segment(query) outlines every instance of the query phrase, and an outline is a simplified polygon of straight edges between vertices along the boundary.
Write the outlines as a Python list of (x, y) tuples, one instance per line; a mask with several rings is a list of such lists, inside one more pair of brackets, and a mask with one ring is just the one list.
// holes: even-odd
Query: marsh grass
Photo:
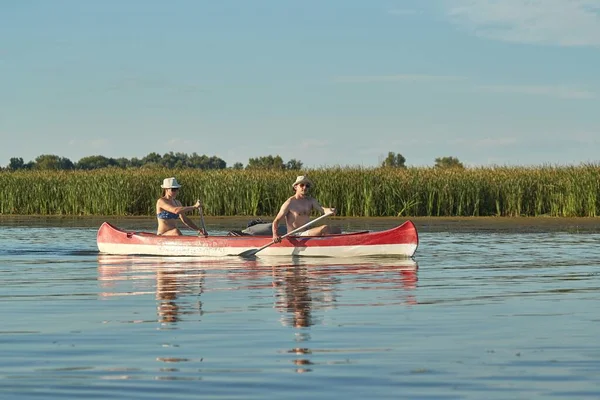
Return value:
[[(600, 165), (584, 164), (579, 166), (504, 167), (457, 169), (415, 168), (402, 169), (386, 168), (329, 168), (304, 171), (315, 183), (312, 193), (323, 205), (336, 207), (340, 216), (519, 216), (596, 217), (600, 206)], [(0, 171), (0, 213), (28, 215), (153, 215), (155, 202), (161, 194), (160, 184), (165, 177), (176, 176), (183, 186), (179, 197), (183, 204), (192, 204), (198, 197), (204, 202), (206, 215), (219, 216), (245, 215), (250, 216), (271, 216), (276, 214), (281, 204), (293, 193), (291, 184), (299, 173), (295, 171), (253, 170), (222, 170), (202, 171), (190, 169), (177, 170), (137, 169), (126, 170), (111, 168), (94, 171)]]

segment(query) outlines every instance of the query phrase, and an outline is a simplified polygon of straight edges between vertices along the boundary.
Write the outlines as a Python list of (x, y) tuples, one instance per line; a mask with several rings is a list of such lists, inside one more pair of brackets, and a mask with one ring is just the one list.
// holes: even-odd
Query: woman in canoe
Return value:
[(165, 178), (161, 187), (163, 190), (163, 195), (157, 200), (156, 207), (156, 213), (158, 224), (157, 235), (172, 236), (182, 235), (181, 231), (177, 228), (177, 220), (181, 220), (186, 226), (202, 235), (207, 235), (206, 230), (195, 225), (185, 214), (186, 213), (198, 209), (202, 214), (202, 207), (199, 200), (192, 206), (182, 206), (181, 202), (176, 199), (179, 190), (181, 186), (174, 177), (169, 178)]

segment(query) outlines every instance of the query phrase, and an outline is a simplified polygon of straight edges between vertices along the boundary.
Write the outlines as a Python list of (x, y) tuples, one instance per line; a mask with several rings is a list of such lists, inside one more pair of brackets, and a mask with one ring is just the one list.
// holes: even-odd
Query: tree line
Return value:
[[(381, 164), (381, 167), (396, 168), (406, 168), (405, 162), (406, 162), (405, 157), (398, 153), (389, 152), (387, 156)], [(435, 159), (435, 168), (458, 168), (463, 169), (464, 165), (460, 162), (458, 158), (454, 157), (439, 157)]]
[[(5, 169), (13, 171), (20, 170), (91, 170), (111, 167), (124, 169), (133, 168), (188, 168), (208, 170), (215, 169), (227, 169), (227, 163), (222, 159), (215, 156), (199, 155), (195, 152), (191, 154), (170, 152), (163, 155), (153, 152), (142, 158), (114, 158), (97, 155), (84, 157), (74, 163), (68, 158), (50, 154), (39, 155), (35, 160), (25, 163), (22, 157), (12, 157)], [(230, 168), (235, 169), (277, 169), (300, 170), (303, 166), (301, 161), (294, 159), (285, 162), (279, 155), (275, 156), (270, 155), (265, 157), (250, 158), (247, 164), (237, 162)]]
[[(207, 170), (222, 169), (228, 168), (227, 163), (220, 158), (215, 156), (199, 155), (195, 152), (190, 155), (179, 152), (169, 152), (162, 155), (152, 152), (142, 158), (112, 158), (99, 155), (82, 157), (78, 162), (73, 162), (68, 158), (50, 154), (42, 154), (32, 161), (24, 162), (23, 158), (17, 157), (11, 158), (9, 163), (4, 169), (9, 171), (24, 170), (91, 170), (105, 168), (119, 168), (123, 169), (134, 168), (187, 168)], [(236, 162), (230, 168), (239, 170), (243, 169), (252, 170), (266, 169), (291, 170), (302, 170), (303, 164), (300, 160), (292, 159), (286, 162), (278, 155), (274, 156), (269, 155), (249, 159), (246, 165), (240, 162)], [(399, 153), (390, 152), (379, 166), (386, 168), (406, 168), (406, 158)], [(464, 168), (463, 164), (455, 157), (441, 157), (435, 159), (435, 168)]]

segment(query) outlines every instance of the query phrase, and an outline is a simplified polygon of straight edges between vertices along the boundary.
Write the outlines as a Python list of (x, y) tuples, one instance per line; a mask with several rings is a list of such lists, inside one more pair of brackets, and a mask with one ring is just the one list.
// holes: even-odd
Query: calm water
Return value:
[(190, 259), (99, 256), (95, 246), (95, 228), (0, 226), (0, 399), (124, 398), (129, 399), (307, 399), (392, 399), (595, 399), (600, 397), (600, 234), (422, 233), (415, 260), (339, 259)]

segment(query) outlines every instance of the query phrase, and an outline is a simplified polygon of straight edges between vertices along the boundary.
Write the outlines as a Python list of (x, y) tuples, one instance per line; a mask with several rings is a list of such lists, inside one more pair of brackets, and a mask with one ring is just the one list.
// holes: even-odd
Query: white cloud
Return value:
[(525, 43), (558, 45), (563, 46), (600, 46), (600, 0), (444, 0), (448, 6), (447, 13), (452, 20), (459, 25), (471, 31), (477, 36), (504, 41)]
[(455, 76), (416, 74), (399, 74), (397, 75), (364, 76), (340, 76), (335, 78), (335, 81), (339, 83), (364, 83), (387, 82), (423, 82), (446, 81), (454, 81), (467, 79), (465, 77)]
[(592, 99), (596, 98), (595, 93), (587, 90), (567, 85), (481, 85), (476, 87), (477, 90), (495, 93), (501, 93), (525, 95), (534, 95), (566, 99)]

